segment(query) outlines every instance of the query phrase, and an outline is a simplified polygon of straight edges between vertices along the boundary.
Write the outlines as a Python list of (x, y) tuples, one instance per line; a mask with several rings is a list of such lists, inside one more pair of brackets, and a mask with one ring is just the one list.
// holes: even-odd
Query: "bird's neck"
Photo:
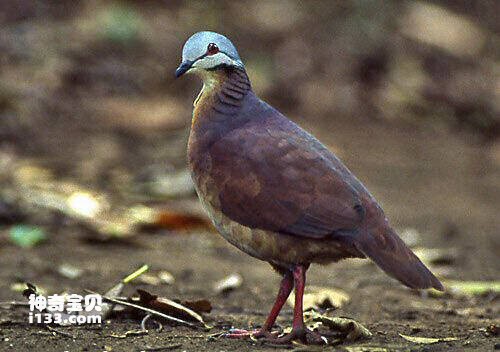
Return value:
[(200, 118), (206, 119), (215, 116), (219, 119), (225, 116), (228, 117), (236, 115), (241, 108), (245, 97), (251, 90), (251, 85), (247, 74), (243, 69), (228, 67), (224, 67), (209, 71), (205, 71), (202, 75), (203, 83), (203, 87), (194, 103), (193, 120), (193, 124)]
[(251, 102), (256, 98), (252, 91), (248, 76), (244, 70), (233, 68), (220, 68), (213, 71), (205, 71), (202, 76), (204, 85), (194, 104), (193, 116), (188, 148), (190, 152), (197, 150), (198, 154), (202, 154), (201, 150), (204, 150), (233, 129), (247, 122), (253, 115), (248, 113), (249, 106), (253, 106)]

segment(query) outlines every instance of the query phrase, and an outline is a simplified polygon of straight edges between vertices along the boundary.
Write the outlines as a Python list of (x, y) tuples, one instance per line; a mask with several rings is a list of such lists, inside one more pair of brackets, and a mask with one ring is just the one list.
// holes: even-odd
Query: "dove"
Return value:
[[(176, 77), (193, 73), (202, 79), (203, 86), (194, 104), (188, 147), (188, 164), (198, 197), (217, 230), (230, 243), (249, 255), (267, 262), (283, 277), (276, 300), (267, 319), (260, 329), (253, 331), (234, 329), (227, 337), (260, 337), (271, 339), (276, 343), (287, 343), (298, 340), (304, 343), (325, 343), (322, 337), (305, 326), (303, 316), (303, 297), (307, 270), (312, 263), (326, 264), (349, 258), (369, 258), (386, 273), (412, 289), (443, 288), (442, 284), (405, 244), (390, 225), (380, 205), (365, 187), (342, 162), (317, 139), (260, 98), (254, 93), (244, 65), (233, 43), (223, 35), (208, 30), (193, 34), (184, 44), (181, 63), (175, 73)], [(280, 337), (272, 331), (278, 314), (293, 289), (295, 289), (295, 305), (291, 332)]]

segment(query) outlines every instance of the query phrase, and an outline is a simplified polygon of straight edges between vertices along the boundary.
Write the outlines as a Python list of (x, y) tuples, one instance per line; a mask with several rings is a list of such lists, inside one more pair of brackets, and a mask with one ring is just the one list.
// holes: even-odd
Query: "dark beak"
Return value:
[(193, 63), (192, 61), (185, 61), (180, 64), (180, 66), (176, 69), (175, 73), (175, 77), (177, 78), (181, 76), (188, 71), (191, 67)]

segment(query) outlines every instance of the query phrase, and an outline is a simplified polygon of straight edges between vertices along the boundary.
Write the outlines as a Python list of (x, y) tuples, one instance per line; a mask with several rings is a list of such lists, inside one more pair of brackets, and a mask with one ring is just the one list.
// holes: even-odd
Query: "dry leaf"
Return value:
[(150, 274), (144, 274), (139, 277), (139, 281), (145, 284), (151, 285), (154, 286), (161, 284), (161, 282), (160, 278), (154, 275)]
[[(149, 269), (148, 265), (144, 265), (126, 277), (121, 281), (108, 290), (103, 296), (111, 297), (112, 298), (119, 297), (123, 291), (125, 285), (144, 274)], [(105, 319), (110, 315), (116, 305), (112, 302), (103, 302), (101, 308), (101, 316)]]
[(103, 207), (102, 202), (97, 199), (95, 195), (86, 191), (76, 191), (70, 195), (66, 200), (69, 212), (71, 212), (75, 217), (92, 218), (97, 216), (101, 212)]
[(183, 320), (191, 321), (200, 323), (203, 325), (205, 325), (203, 318), (199, 314), (187, 307), (170, 299), (153, 295), (146, 291), (138, 289), (137, 291), (140, 297), (140, 305), (154, 310), (171, 316), (179, 318)]
[(210, 313), (212, 309), (212, 305), (211, 305), (210, 301), (209, 301), (205, 299), (200, 299), (202, 300), (188, 301), (182, 301), (181, 304), (186, 307), (200, 314), (203, 313)]
[(75, 279), (79, 277), (83, 274), (83, 270), (77, 267), (73, 266), (69, 264), (61, 264), (58, 268), (57, 270), (59, 274), (67, 278), (71, 279)]
[(114, 334), (108, 335), (115, 338), (126, 338), (132, 336), (140, 336), (145, 335), (149, 332), (146, 330), (129, 330), (131, 331), (127, 331), (123, 334)]
[(413, 249), (414, 253), (426, 264), (443, 265), (448, 265), (453, 264), (456, 260), (458, 256), (458, 251), (454, 248), (426, 248), (420, 247)]
[(420, 241), (421, 237), (421, 235), (417, 229), (413, 228), (406, 228), (399, 232), (399, 234), (400, 238), (404, 241), (407, 246), (412, 247), (416, 246)]
[(161, 228), (165, 228), (175, 230), (185, 230), (195, 228), (212, 228), (211, 224), (208, 219), (199, 215), (193, 214), (181, 213), (170, 210), (164, 210), (158, 212), (155, 217), (154, 224), (151, 224)]
[(236, 273), (234, 273), (230, 275), (217, 282), (214, 286), (214, 291), (217, 293), (224, 293), (235, 289), (241, 286), (243, 282), (243, 279), (240, 274)]
[[(165, 320), (174, 322), (192, 327), (198, 327), (194, 324), (183, 320), (163, 313), (150, 308), (146, 307), (120, 299), (108, 297), (109, 296), (103, 296), (103, 300), (115, 304), (146, 313), (158, 317), (165, 319)], [(204, 329), (209, 329), (208, 325), (203, 324)]]
[[(344, 291), (339, 289), (323, 287), (313, 286), (308, 286), (305, 293), (303, 297), (303, 304), (304, 310), (310, 310), (312, 309), (317, 310), (322, 309), (333, 308), (337, 309), (348, 303), (350, 300), (350, 296)], [(294, 303), (295, 297), (293, 292), (288, 299), (287, 302), (290, 306), (294, 307)]]
[(194, 194), (195, 191), (193, 182), (190, 173), (187, 169), (168, 172), (163, 172), (154, 176), (152, 180), (143, 184), (142, 187), (147, 194), (159, 199), (172, 198), (178, 198), (188, 196)]
[(410, 2), (405, 16), (400, 18), (404, 24), (402, 27), (404, 35), (421, 42), (440, 48), (457, 57), (470, 56), (476, 56), (482, 49), (487, 37), (487, 33), (479, 26), (465, 16), (456, 13), (447, 9), (446, 7), (424, 2)]
[(158, 277), (162, 283), (169, 285), (171, 285), (175, 282), (175, 278), (174, 277), (170, 272), (166, 271), (161, 271), (158, 273)]
[(459, 339), (455, 337), (434, 338), (422, 337), (411, 336), (400, 334), (399, 335), (406, 340), (414, 343), (425, 344), (431, 344), (440, 342), (455, 341)]
[(370, 338), (372, 334), (368, 329), (361, 324), (352, 319), (348, 318), (338, 317), (330, 317), (320, 314), (315, 311), (309, 311), (304, 314), (306, 323), (315, 322), (321, 323), (325, 326), (332, 330), (337, 331), (345, 335), (345, 341), (353, 341), (366, 338)]

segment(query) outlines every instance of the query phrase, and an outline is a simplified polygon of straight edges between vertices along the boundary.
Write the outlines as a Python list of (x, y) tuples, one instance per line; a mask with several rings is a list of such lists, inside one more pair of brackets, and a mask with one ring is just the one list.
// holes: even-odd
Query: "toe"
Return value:
[(304, 327), (305, 328), (296, 328), (286, 335), (271, 339), (265, 339), (274, 344), (289, 344), (295, 341), (299, 341), (304, 344), (324, 345), (328, 344), (328, 340), (324, 337), (318, 333), (310, 330)]

